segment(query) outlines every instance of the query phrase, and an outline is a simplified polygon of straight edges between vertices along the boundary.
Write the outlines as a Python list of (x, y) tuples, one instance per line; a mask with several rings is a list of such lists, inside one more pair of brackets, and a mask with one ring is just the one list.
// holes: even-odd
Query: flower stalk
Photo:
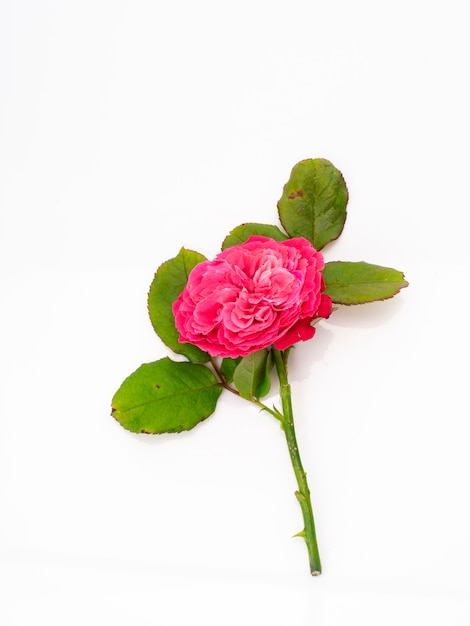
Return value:
[(311, 575), (316, 576), (321, 575), (321, 564), (317, 542), (311, 498), (306, 473), (303, 468), (298, 448), (295, 431), (291, 395), (291, 388), (288, 381), (287, 364), (289, 350), (279, 351), (273, 347), (272, 349), (280, 386), (280, 394), (282, 405), (282, 424), (285, 434), (290, 457), (297, 483), (298, 489), (295, 494), (300, 506), (304, 522), (304, 529), (297, 535), (304, 537), (306, 543), (309, 556)]

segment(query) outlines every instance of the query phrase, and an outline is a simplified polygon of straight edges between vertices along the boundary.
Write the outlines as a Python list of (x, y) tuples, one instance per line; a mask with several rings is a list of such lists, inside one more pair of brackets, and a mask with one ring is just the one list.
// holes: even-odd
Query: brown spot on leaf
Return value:
[(288, 199), (294, 199), (298, 197), (302, 197), (304, 194), (303, 190), (299, 190), (291, 192), (288, 196)]

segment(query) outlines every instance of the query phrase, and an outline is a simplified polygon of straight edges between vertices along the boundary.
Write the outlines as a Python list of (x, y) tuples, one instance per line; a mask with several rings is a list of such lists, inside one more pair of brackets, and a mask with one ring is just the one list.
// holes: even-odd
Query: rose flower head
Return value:
[(311, 322), (317, 317), (327, 318), (331, 311), (331, 298), (323, 293), (324, 283), (321, 271), (324, 267), (323, 256), (304, 238), (294, 238), (281, 242), (262, 236), (251, 236), (246, 242), (226, 249), (212, 261), (205, 261), (194, 267), (190, 274), (185, 288), (173, 306), (176, 327), (180, 334), (180, 343), (192, 343), (213, 356), (237, 358), (273, 345), (279, 350), (283, 350), (300, 341), (312, 338), (315, 332)]

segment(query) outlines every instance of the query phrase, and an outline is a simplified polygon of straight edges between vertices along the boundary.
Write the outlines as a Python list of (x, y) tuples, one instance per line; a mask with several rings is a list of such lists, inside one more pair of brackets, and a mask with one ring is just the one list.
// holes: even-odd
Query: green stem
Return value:
[(282, 352), (273, 347), (272, 349), (280, 385), (280, 395), (282, 403), (283, 415), (282, 423), (292, 464), (299, 489), (295, 493), (302, 512), (304, 523), (304, 529), (300, 534), (304, 537), (307, 547), (309, 556), (311, 573), (315, 576), (321, 574), (321, 565), (316, 536), (313, 512), (311, 502), (310, 493), (305, 472), (302, 466), (295, 433), (290, 386), (287, 374), (287, 363), (288, 351)]

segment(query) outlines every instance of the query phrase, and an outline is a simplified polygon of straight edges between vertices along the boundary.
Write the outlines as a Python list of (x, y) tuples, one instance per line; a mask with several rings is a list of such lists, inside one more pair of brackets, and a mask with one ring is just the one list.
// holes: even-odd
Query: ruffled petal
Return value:
[(311, 325), (312, 318), (305, 318), (300, 320), (293, 326), (280, 338), (274, 343), (274, 347), (279, 350), (284, 350), (300, 341), (305, 341), (311, 339), (317, 330)]
[(325, 318), (325, 319), (329, 317), (331, 313), (332, 307), (332, 300), (330, 296), (326, 294), (321, 294), (320, 303), (317, 312), (317, 317)]

